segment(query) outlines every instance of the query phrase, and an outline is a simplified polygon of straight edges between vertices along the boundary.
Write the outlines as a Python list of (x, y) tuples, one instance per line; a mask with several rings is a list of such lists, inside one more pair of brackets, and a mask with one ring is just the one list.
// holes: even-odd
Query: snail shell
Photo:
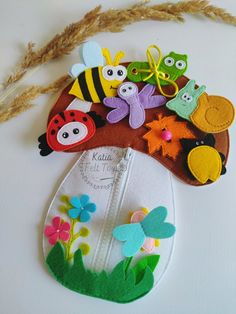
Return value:
[(196, 127), (205, 132), (210, 133), (218, 133), (227, 130), (232, 123), (233, 123), (235, 112), (233, 104), (227, 99), (223, 97), (219, 96), (213, 96), (206, 94), (208, 93), (203, 93), (199, 98), (197, 107), (194, 111), (190, 116), (191, 121)]

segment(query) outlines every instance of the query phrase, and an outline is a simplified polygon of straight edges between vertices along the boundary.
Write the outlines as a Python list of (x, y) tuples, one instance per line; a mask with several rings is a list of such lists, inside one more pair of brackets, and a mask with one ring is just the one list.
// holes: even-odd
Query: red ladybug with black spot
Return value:
[(45, 156), (49, 155), (53, 151), (65, 151), (85, 142), (92, 138), (95, 133), (96, 129), (105, 125), (105, 121), (94, 111), (88, 112), (86, 113), (79, 110), (66, 110), (54, 116), (49, 123), (47, 128), (47, 132), (41, 135), (38, 139), (39, 143), (40, 155)]

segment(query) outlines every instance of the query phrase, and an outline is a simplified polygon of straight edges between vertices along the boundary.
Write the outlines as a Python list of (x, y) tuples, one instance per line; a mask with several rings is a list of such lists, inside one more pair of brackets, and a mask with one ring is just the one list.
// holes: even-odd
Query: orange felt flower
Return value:
[(163, 157), (169, 156), (175, 160), (177, 156), (182, 149), (180, 141), (181, 138), (186, 138), (190, 139), (195, 137), (191, 130), (187, 126), (187, 122), (176, 121), (176, 116), (174, 115), (163, 117), (161, 115), (157, 115), (157, 119), (145, 125), (151, 130), (142, 137), (148, 142), (148, 150), (150, 154), (152, 154), (161, 149)]

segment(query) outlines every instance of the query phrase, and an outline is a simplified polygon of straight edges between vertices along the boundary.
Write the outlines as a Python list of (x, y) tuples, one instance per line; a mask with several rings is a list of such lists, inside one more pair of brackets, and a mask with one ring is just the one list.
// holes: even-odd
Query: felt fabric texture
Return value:
[[(160, 65), (158, 70), (166, 74), (167, 77), (173, 81), (175, 81), (184, 74), (187, 70), (188, 64), (187, 59), (188, 59), (187, 55), (182, 55), (174, 52), (170, 52), (170, 53), (162, 58)], [(148, 62), (134, 62), (130, 63), (127, 69), (127, 76), (130, 81), (135, 82), (142, 82), (148, 75), (148, 73), (143, 72), (139, 72), (139, 70), (144, 69), (149, 69), (149, 65)], [(154, 76), (153, 76), (147, 80), (147, 83), (155, 85), (156, 84), (156, 80)], [(165, 80), (160, 80), (161, 85), (163, 86), (168, 85), (168, 82), (163, 81)]]
[(172, 224), (164, 222), (167, 216), (167, 209), (161, 206), (154, 209), (142, 220), (138, 223), (125, 224), (114, 228), (113, 233), (113, 237), (120, 241), (124, 242), (122, 249), (123, 256), (129, 257), (134, 256), (141, 248), (144, 244), (146, 237), (154, 238), (157, 239), (161, 239), (168, 238), (174, 235), (175, 231), (175, 227)]
[(52, 219), (52, 224), (50, 225), (46, 225), (44, 231), (44, 235), (48, 238), (48, 242), (52, 245), (55, 245), (58, 240), (63, 240), (61, 241), (67, 242), (68, 241), (70, 237), (70, 233), (69, 232), (71, 227), (69, 223), (68, 222), (64, 222), (60, 217), (57, 216)]
[(73, 207), (68, 210), (68, 214), (72, 219), (76, 219), (78, 218), (80, 222), (87, 222), (91, 219), (90, 214), (90, 213), (94, 213), (96, 210), (96, 204), (94, 203), (90, 203), (89, 201), (90, 199), (88, 195), (84, 194), (79, 198), (76, 196), (75, 196), (70, 199), (70, 203)]
[(50, 148), (55, 151), (64, 151), (84, 142), (89, 140), (95, 133), (96, 128), (95, 124), (93, 120), (90, 116), (83, 112), (78, 110), (66, 110), (54, 116), (51, 120), (48, 125), (47, 132), (47, 142)]
[[(69, 92), (71, 94), (81, 99), (89, 102), (98, 103), (102, 102), (105, 97), (113, 97), (117, 95), (117, 88), (125, 78), (127, 74), (126, 68), (118, 63), (123, 56), (124, 58), (124, 53), (120, 51), (115, 55), (114, 61), (111, 60), (110, 51), (106, 48), (101, 48), (97, 43), (93, 42), (87, 42), (81, 46), (81, 50), (82, 58), (86, 64), (75, 64), (71, 69), (70, 73), (75, 79), (75, 80)], [(107, 65), (103, 67), (103, 57), (105, 57)]]
[(214, 133), (218, 133), (227, 130), (234, 121), (235, 113), (234, 107), (232, 103), (227, 99), (223, 97), (219, 96), (215, 96), (204, 93), (198, 100), (198, 105), (195, 111), (191, 114), (190, 118), (193, 124), (197, 127), (204, 132)]
[(135, 300), (145, 295), (152, 289), (154, 281), (153, 272), (159, 260), (159, 257), (148, 258), (147, 260), (140, 261), (138, 265), (136, 265), (135, 269), (130, 266), (131, 261), (130, 259), (126, 259), (118, 263), (110, 273), (103, 271), (99, 273), (92, 272), (84, 266), (82, 254), (80, 248), (75, 252), (73, 262), (71, 265), (66, 259), (64, 250), (60, 242), (57, 242), (47, 256), (46, 263), (50, 272), (55, 278), (59, 282), (66, 287), (72, 290), (86, 295), (121, 303), (127, 303)]
[[(146, 142), (143, 138), (143, 135), (148, 131), (144, 125), (137, 129), (130, 128), (125, 118), (115, 125), (108, 123), (102, 128), (96, 130), (95, 135), (89, 141), (66, 151), (67, 152), (78, 152), (102, 146), (115, 146), (123, 148), (130, 147), (134, 149), (147, 154), (147, 147)], [(153, 157), (180, 179), (189, 184), (197, 186), (202, 185), (199, 181), (189, 178), (188, 172), (185, 167), (185, 162), (186, 158), (185, 154), (179, 154), (175, 160), (163, 156), (159, 151), (151, 155)], [(65, 110), (75, 98), (74, 96), (69, 94), (69, 90), (72, 88), (70, 83), (62, 92), (58, 99), (51, 110), (49, 116), (49, 120), (58, 113)], [(224, 163), (228, 162), (227, 161), (229, 149), (229, 135), (227, 130), (220, 133), (216, 133), (215, 136), (216, 143), (215, 148), (224, 154), (226, 158)], [(160, 107), (154, 108), (146, 110), (146, 116), (145, 123), (151, 122), (156, 118), (157, 114), (161, 114), (164, 116), (170, 116), (170, 111), (164, 106)], [(103, 105), (93, 104), (91, 110), (96, 112), (104, 119), (106, 119), (109, 109)], [(195, 127), (192, 123), (189, 127), (196, 137), (204, 137), (205, 133)], [(189, 82), (187, 77), (182, 76), (176, 80), (180, 90)], [(167, 92), (171, 92), (173, 89), (169, 85), (162, 88)], [(138, 83), (139, 91), (146, 85), (143, 83)], [(161, 94), (156, 90), (154, 94)], [(123, 65), (128, 67), (128, 62)]]
[(104, 105), (111, 108), (115, 108), (107, 115), (108, 122), (112, 123), (116, 123), (123, 119), (129, 114), (129, 124), (131, 128), (136, 129), (143, 125), (145, 118), (145, 109), (155, 108), (164, 105), (166, 102), (166, 98), (160, 95), (152, 96), (155, 90), (154, 86), (148, 84), (138, 93), (138, 88), (134, 83), (130, 82), (126, 82), (121, 84), (118, 88), (117, 92), (120, 98), (115, 97), (109, 98), (105, 98), (103, 101)]
[[(152, 253), (156, 245), (156, 239), (152, 238), (146, 238), (142, 246), (141, 250), (142, 250), (150, 254), (151, 253)], [(140, 211), (135, 211), (132, 215), (130, 221), (132, 223), (136, 223), (141, 221), (147, 216), (148, 212), (146, 212), (143, 210), (138, 210)]]
[(200, 88), (195, 89), (195, 80), (190, 80), (186, 85), (185, 87), (180, 90), (175, 98), (167, 102), (166, 107), (167, 105), (167, 108), (176, 112), (178, 116), (182, 117), (184, 119), (191, 121), (190, 116), (195, 110), (197, 108), (198, 100), (202, 93), (205, 91), (206, 87), (204, 86), (198, 87)]
[(215, 147), (215, 142), (216, 144), (215, 137), (214, 138), (213, 134), (207, 134), (205, 137), (192, 139), (182, 138), (180, 141), (184, 151), (186, 154), (187, 156), (192, 149), (201, 145), (212, 146), (210, 147)]
[(53, 152), (53, 148), (52, 150), (51, 147), (50, 148), (47, 142), (47, 133), (44, 133), (38, 137), (38, 141), (39, 143), (38, 147), (40, 151), (40, 155), (44, 157), (47, 156)]
[[(169, 54), (163, 57), (161, 62), (160, 65), (159, 70), (164, 73), (167, 74), (168, 78), (174, 81), (175, 81), (180, 77), (187, 71), (188, 65), (188, 56), (184, 54), (179, 54), (174, 52), (170, 52)], [(166, 86), (164, 85), (168, 85), (168, 83), (162, 80), (161, 81), (161, 85)]]
[(69, 72), (70, 75), (75, 78), (81, 73), (87, 69), (85, 68), (91, 68), (104, 65), (104, 60), (103, 56), (102, 49), (99, 45), (99, 44), (93, 41), (88, 41), (79, 47), (79, 51), (80, 57), (84, 63), (84, 64), (79, 63), (72, 66)]
[[(151, 130), (142, 137), (148, 142), (148, 152), (153, 155), (157, 151), (161, 150), (162, 156), (169, 157), (175, 160), (180, 152), (181, 152), (182, 148), (180, 141), (181, 138), (195, 138), (194, 134), (188, 126), (187, 122), (177, 121), (175, 115), (167, 116), (158, 115), (156, 120), (154, 120), (146, 125), (146, 127)], [(171, 139), (169, 140), (163, 139), (163, 132), (171, 132)]]
[(147, 255), (139, 260), (137, 264), (133, 267), (133, 270), (135, 274), (136, 278), (136, 282), (139, 282), (142, 278), (145, 272), (145, 270), (147, 266), (154, 272), (155, 269), (159, 261), (160, 257), (160, 255)]
[(219, 179), (221, 173), (222, 167), (222, 161), (220, 155), (215, 148), (214, 148), (210, 146), (202, 145), (193, 149), (192, 149), (188, 155), (187, 160), (188, 166), (192, 174), (197, 180), (203, 184), (207, 182), (208, 180), (215, 181)]

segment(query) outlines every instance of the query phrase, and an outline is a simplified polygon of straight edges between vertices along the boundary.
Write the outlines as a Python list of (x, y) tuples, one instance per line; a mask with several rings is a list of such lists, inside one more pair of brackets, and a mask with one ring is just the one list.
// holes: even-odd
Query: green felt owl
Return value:
[[(169, 76), (167, 77), (173, 81), (175, 81), (186, 72), (188, 64), (187, 63), (187, 59), (188, 59), (187, 55), (178, 54), (174, 52), (171, 52), (162, 59), (159, 67), (159, 71), (163, 72)], [(161, 85), (168, 85), (169, 83), (165, 81), (161, 81)]]
[[(173, 81), (175, 81), (186, 72), (188, 64), (187, 61), (188, 58), (187, 55), (178, 54), (174, 52), (170, 52), (169, 54), (163, 57), (160, 63), (158, 70), (164, 73), (167, 77)], [(130, 63), (127, 69), (128, 74), (127, 76), (130, 81), (135, 82), (140, 82), (144, 80), (146, 76), (150, 74), (149, 73), (141, 72), (137, 71), (140, 69), (148, 69), (150, 68), (148, 62), (134, 62)], [(155, 76), (153, 76), (146, 81), (147, 83), (155, 85), (156, 81)], [(159, 80), (162, 86), (169, 85), (169, 83), (163, 80)]]

